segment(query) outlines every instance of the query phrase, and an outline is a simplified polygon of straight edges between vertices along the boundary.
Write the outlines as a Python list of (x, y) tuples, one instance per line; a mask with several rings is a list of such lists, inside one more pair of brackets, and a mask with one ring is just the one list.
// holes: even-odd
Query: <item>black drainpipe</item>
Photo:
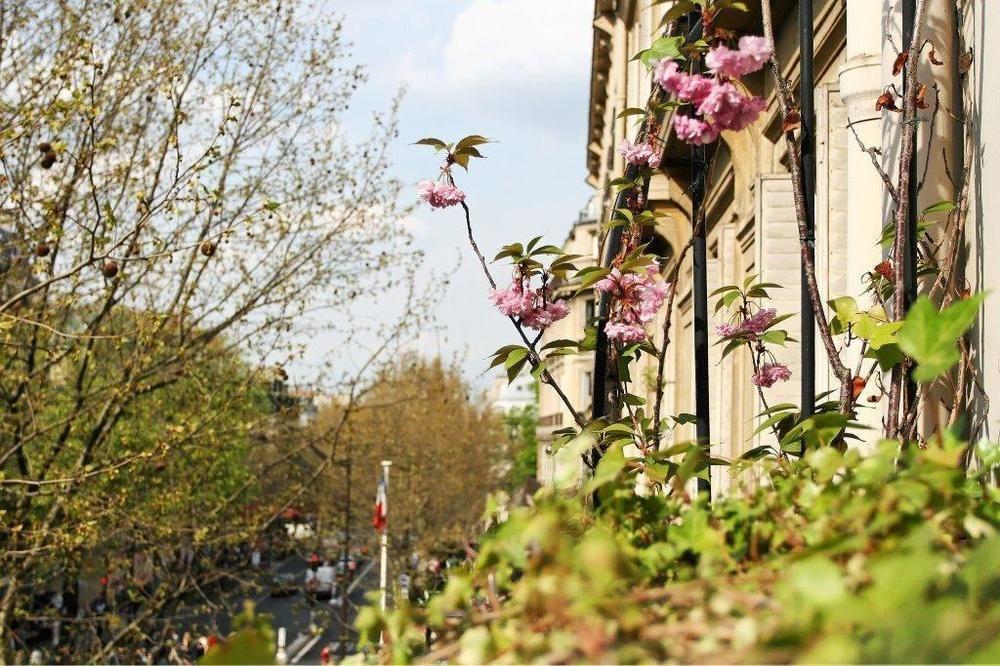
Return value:
[[(801, 145), (800, 152), (803, 171), (803, 189), (806, 213), (806, 237), (799, 240), (805, 243), (807, 252), (815, 259), (815, 215), (816, 163), (815, 142), (816, 136), (814, 90), (814, 51), (813, 28), (814, 21), (813, 0), (799, 0), (800, 58)], [(803, 263), (801, 279), (801, 410), (803, 418), (814, 414), (816, 389), (815, 378), (816, 361), (815, 344), (815, 318), (806, 278), (805, 260)]]

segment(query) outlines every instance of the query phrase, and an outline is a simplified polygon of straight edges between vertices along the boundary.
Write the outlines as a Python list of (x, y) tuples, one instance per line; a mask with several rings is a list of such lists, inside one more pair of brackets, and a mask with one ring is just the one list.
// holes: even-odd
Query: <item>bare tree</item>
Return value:
[[(378, 332), (362, 327), (350, 315), (351, 304), (366, 303), (408, 278), (421, 257), (406, 250), (410, 239), (397, 223), (399, 184), (388, 175), (386, 147), (396, 135), (395, 107), (373, 117), (370, 135), (357, 139), (344, 130), (344, 114), (366, 74), (351, 61), (338, 19), (309, 3), (247, 0), (139, 0), (131, 2), (0, 0), (0, 220), (4, 255), (0, 309), (3, 419), (0, 425), (0, 555), (7, 582), (0, 597), (0, 635), (6, 646), (19, 603), (32, 593), (33, 580), (73, 570), (105, 540), (144, 533), (166, 550), (198, 539), (237, 540), (239, 529), (222, 530), (257, 481), (253, 469), (220, 485), (212, 496), (155, 507), (141, 497), (142, 469), (190, 474), (192, 483), (226, 480), (226, 444), (241, 452), (267, 410), (256, 404), (273, 368), (295, 359), (323, 327), (350, 337), (354, 344), (400, 339), (406, 323)], [(150, 613), (198, 586), (191, 576), (149, 604)], [(229, 508), (212, 512), (213, 501)]]

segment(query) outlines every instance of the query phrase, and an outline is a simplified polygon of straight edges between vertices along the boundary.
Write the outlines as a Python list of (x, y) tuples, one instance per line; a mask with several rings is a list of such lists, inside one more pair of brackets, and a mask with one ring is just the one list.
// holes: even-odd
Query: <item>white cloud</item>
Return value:
[(417, 95), (463, 101), (470, 106), (491, 106), (500, 101), (516, 105), (523, 103), (525, 94), (538, 101), (556, 98), (565, 90), (583, 90), (589, 71), (592, 4), (584, 0), (473, 0), (453, 21), (450, 34), (444, 43), (433, 41), (423, 43), (416, 49), (402, 55), (398, 60), (399, 74)]
[(477, 0), (455, 18), (449, 42), (445, 48), (445, 75), (450, 83), (463, 89), (490, 87), (562, 85), (569, 79), (577, 82), (586, 73), (589, 57), (592, 4), (583, 0)]
[(396, 222), (399, 228), (414, 235), (421, 235), (428, 230), (428, 225), (426, 221), (411, 214), (409, 214), (397, 219)]

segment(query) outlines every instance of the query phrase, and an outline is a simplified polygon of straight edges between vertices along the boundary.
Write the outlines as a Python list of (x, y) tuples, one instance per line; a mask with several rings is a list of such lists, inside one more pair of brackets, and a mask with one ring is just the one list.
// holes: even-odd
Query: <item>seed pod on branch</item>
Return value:
[(885, 109), (896, 112), (901, 112), (901, 110), (896, 104), (895, 98), (891, 91), (885, 90), (876, 100), (875, 110), (878, 111)]

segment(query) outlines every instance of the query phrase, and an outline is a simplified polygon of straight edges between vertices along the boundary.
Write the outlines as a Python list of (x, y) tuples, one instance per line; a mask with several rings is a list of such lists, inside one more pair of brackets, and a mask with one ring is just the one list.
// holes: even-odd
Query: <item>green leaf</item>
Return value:
[(626, 462), (624, 454), (625, 441), (619, 441), (611, 444), (605, 452), (598, 463), (593, 476), (587, 485), (586, 492), (590, 493), (603, 486), (616, 480), (620, 472), (624, 469)]
[(740, 457), (741, 460), (756, 460), (769, 455), (776, 455), (776, 453), (772, 447), (767, 445), (761, 445), (750, 449), (743, 453)]
[(866, 352), (864, 357), (874, 359), (878, 362), (880, 368), (883, 372), (891, 370), (895, 366), (903, 360), (904, 356), (898, 344), (893, 343), (891, 344), (884, 344), (877, 348), (870, 347)]
[(579, 281), (578, 288), (580, 290), (587, 288), (605, 277), (610, 273), (610, 269), (601, 267), (587, 267), (578, 272), (576, 277)]
[(447, 144), (443, 141), (439, 139), (430, 137), (417, 140), (413, 145), (425, 145), (433, 147), (436, 152), (443, 149), (447, 149)]
[(281, 203), (274, 201), (269, 201), (264, 204), (263, 208), (268, 211), (274, 211), (278, 209)]
[(725, 285), (714, 290), (708, 295), (711, 297), (734, 290), (739, 291), (739, 287), (735, 285)]
[(767, 331), (760, 336), (760, 340), (764, 342), (781, 346), (784, 346), (787, 339), (788, 339), (788, 335), (787, 331), (778, 329), (773, 329)]
[(659, 29), (687, 14), (695, 10), (697, 7), (696, 3), (685, 0), (675, 4), (665, 13), (660, 22)]
[(921, 211), (920, 218), (925, 217), (927, 214), (939, 212), (952, 212), (956, 207), (954, 202), (950, 200), (942, 200), (925, 208)]
[(856, 300), (852, 297), (841, 297), (827, 301), (835, 315), (831, 322), (831, 329), (834, 334), (840, 334), (845, 333), (848, 329), (848, 325), (855, 322), (858, 312), (858, 305)]
[(570, 347), (577, 350), (581, 344), (577, 341), (569, 339), (557, 339), (549, 342), (542, 346), (540, 350), (544, 351), (550, 349)]
[(505, 257), (521, 257), (524, 253), (524, 247), (519, 243), (514, 243), (503, 247), (499, 253), (494, 258), (494, 262)]
[(509, 353), (504, 363), (509, 382), (512, 382), (518, 375), (528, 361), (528, 350), (522, 347), (518, 347)]
[(626, 393), (622, 397), (622, 401), (626, 404), (632, 406), (641, 406), (645, 405), (646, 401), (645, 399), (635, 395)]
[(917, 362), (914, 378), (919, 382), (926, 382), (934, 379), (951, 369), (961, 358), (955, 342), (972, 326), (986, 294), (981, 293), (959, 301), (940, 311), (928, 297), (922, 296), (912, 306), (898, 335), (900, 349)]
[(472, 147), (490, 142), (488, 138), (480, 135), (471, 135), (464, 137), (457, 142), (455, 146), (455, 152), (462, 151)]
[(647, 461), (643, 466), (643, 470), (647, 477), (654, 482), (659, 483), (664, 483), (668, 478), (672, 477), (677, 468), (676, 464), (667, 462), (663, 463)]
[(765, 330), (774, 328), (778, 324), (795, 316), (796, 316), (796, 313), (786, 313), (777, 316), (770, 322)]
[(723, 350), (722, 355), (720, 360), (725, 358), (731, 353), (741, 348), (746, 342), (741, 338), (736, 338), (728, 340), (726, 345)]
[(646, 115), (646, 110), (642, 108), (634, 107), (629, 107), (618, 113), (616, 117), (618, 119), (636, 115)]
[(683, 37), (677, 36), (670, 36), (666, 37), (662, 37), (654, 41), (650, 48), (641, 51), (634, 56), (631, 60), (639, 60), (647, 69), (651, 67), (654, 62), (667, 58), (672, 59), (681, 59), (683, 55), (680, 50), (680, 46), (683, 41)]
[(855, 318), (853, 331), (858, 337), (868, 341), (870, 346), (874, 349), (878, 349), (887, 344), (895, 344), (897, 340), (897, 334), (903, 326), (903, 322), (895, 322), (883, 321), (874, 317), (868, 313), (861, 313)]
[(753, 437), (777, 425), (786, 419), (794, 418), (794, 413), (788, 412), (780, 412), (771, 416), (760, 424), (753, 432), (750, 437)]

